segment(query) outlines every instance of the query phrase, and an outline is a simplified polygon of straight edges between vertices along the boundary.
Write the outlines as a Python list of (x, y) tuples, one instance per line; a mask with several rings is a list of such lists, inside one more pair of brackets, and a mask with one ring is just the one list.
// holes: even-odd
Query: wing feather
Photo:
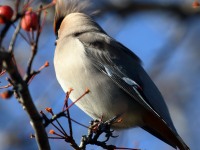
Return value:
[[(118, 86), (144, 107), (159, 117), (170, 126), (170, 127), (176, 134), (176, 130), (172, 122), (166, 105), (159, 91), (153, 82), (147, 74), (142, 67), (140, 59), (131, 51), (120, 43), (116, 41), (104, 33), (92, 32), (85, 32), (78, 35), (78, 39), (82, 42), (85, 48), (85, 52), (88, 57), (96, 68), (110, 77), (113, 81)], [(130, 83), (136, 83), (132, 85)]]

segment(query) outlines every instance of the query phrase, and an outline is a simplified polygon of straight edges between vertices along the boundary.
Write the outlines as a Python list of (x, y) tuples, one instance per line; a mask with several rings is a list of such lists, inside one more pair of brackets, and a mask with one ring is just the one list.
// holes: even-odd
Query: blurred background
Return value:
[[(194, 0), (133, 0), (91, 0), (95, 11), (99, 9), (99, 12), (94, 18), (103, 28), (106, 32), (130, 49), (141, 58), (145, 69), (159, 88), (168, 106), (172, 119), (177, 130), (180, 135), (192, 150), (197, 150), (200, 146), (200, 88), (200, 8), (193, 9), (192, 4)], [(50, 61), (50, 67), (46, 68), (38, 75), (34, 79), (29, 87), (33, 99), (39, 111), (43, 110), (47, 107), (52, 107), (55, 113), (61, 112), (65, 96), (55, 77), (53, 62), (53, 58), (56, 38), (53, 31), (53, 23), (54, 9), (50, 8), (47, 15), (46, 22), (41, 35), (39, 45), (39, 50), (34, 63), (33, 67), (36, 71), (46, 61)], [(36, 140), (28, 138), (33, 132), (27, 115), (15, 98), (6, 101), (0, 99), (0, 150), (37, 150)], [(111, 140), (110, 143), (120, 146), (134, 148), (138, 148), (142, 150), (174, 150), (172, 148), (155, 137), (139, 128), (136, 128), (123, 131), (117, 131), (113, 134), (120, 136)], [(19, 37), (14, 51), (21, 75), (25, 73), (27, 65), (27, 61), (30, 56), (31, 52), (29, 45)], [(91, 119), (84, 113), (75, 106), (71, 110), (72, 118), (82, 123), (87, 125)], [(68, 144), (61, 140), (50, 140), (52, 150), (60, 149), (58, 150), (71, 149)], [(81, 136), (87, 134), (87, 129), (75, 124), (74, 125), (74, 135), (78, 144)], [(51, 0), (34, 0), (32, 6), (37, 9), (40, 4), (48, 4)], [(0, 0), (0, 5), (9, 5), (13, 7), (15, 0)], [(9, 45), (9, 41), (14, 29), (12, 28), (3, 43), (5, 47)], [(6, 76), (0, 77), (0, 86), (7, 85)], [(66, 119), (61, 119), (63, 126), (68, 127)], [(100, 148), (91, 146), (86, 149), (102, 149)], [(54, 127), (47, 127), (47, 132)], [(4, 25), (0, 25), (1, 31)], [(26, 35), (26, 33), (22, 31), (22, 34)]]

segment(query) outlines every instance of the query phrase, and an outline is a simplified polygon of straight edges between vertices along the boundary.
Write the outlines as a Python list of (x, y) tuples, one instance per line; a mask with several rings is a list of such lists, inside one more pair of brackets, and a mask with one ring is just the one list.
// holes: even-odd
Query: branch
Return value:
[(9, 46), (8, 50), (11, 54), (13, 52), (14, 44), (15, 46), (16, 39), (21, 28), (21, 18), (20, 20), (17, 27), (16, 28), (12, 38)]
[(47, 135), (45, 129), (43, 125), (42, 119), (39, 114), (34, 104), (28, 89), (28, 85), (27, 84), (22, 78), (17, 69), (15, 64), (13, 63), (12, 58), (13, 57), (11, 53), (0, 51), (0, 59), (3, 66), (7, 71), (13, 83), (14, 89), (15, 92), (19, 101), (27, 112), (31, 121), (31, 124), (33, 128), (35, 131), (37, 143), (40, 150), (50, 150), (50, 148)]
[(41, 31), (40, 20), (41, 14), (42, 10), (41, 12), (42, 6), (40, 6), (40, 10), (38, 15), (38, 19), (37, 22), (38, 20), (38, 25), (39, 25), (37, 29), (37, 33), (35, 42), (31, 42), (32, 55), (31, 56), (28, 63), (27, 72), (27, 77), (25, 78), (29, 78), (30, 76), (32, 67), (33, 61), (36, 55), (38, 50), (37, 51), (38, 47), (38, 44)]

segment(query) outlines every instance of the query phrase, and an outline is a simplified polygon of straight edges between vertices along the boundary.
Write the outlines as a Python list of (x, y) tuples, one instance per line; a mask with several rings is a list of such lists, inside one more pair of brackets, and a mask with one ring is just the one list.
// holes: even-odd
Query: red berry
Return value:
[(9, 98), (13, 95), (13, 91), (7, 90), (9, 91), (5, 91), (2, 93), (0, 93), (0, 98), (4, 99), (8, 99)]
[(0, 6), (0, 24), (4, 24), (8, 21), (10, 21), (13, 15), (13, 11), (11, 7), (6, 5), (2, 5), (4, 6)]
[(21, 28), (28, 32), (36, 30), (38, 27), (38, 15), (34, 12), (31, 10), (29, 10), (25, 12), (25, 14), (22, 19), (21, 24)]
[(200, 3), (198, 1), (194, 1), (192, 4), (193, 8), (198, 8), (200, 5)]

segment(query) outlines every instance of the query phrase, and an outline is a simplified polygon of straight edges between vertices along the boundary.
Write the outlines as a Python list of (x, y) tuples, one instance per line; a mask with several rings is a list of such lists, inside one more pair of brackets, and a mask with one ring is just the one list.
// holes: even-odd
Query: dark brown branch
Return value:
[(34, 104), (28, 89), (28, 86), (26, 82), (24, 81), (23, 80), (18, 71), (15, 64), (13, 63), (12, 58), (13, 57), (11, 53), (5, 52), (0, 51), (0, 59), (2, 62), (3, 66), (7, 71), (13, 83), (14, 89), (15, 92), (19, 101), (27, 112), (31, 121), (32, 126), (35, 131), (37, 143), (40, 150), (50, 150), (50, 148), (47, 135), (45, 129), (43, 125), (42, 119), (39, 114)]
[(20, 20), (17, 27), (16, 28), (12, 38), (9, 46), (8, 50), (11, 54), (13, 51), (13, 50), (16, 40), (17, 36), (20, 31), (21, 27), (21, 18)]
[[(46, 118), (48, 117), (43, 116), (43, 119), (46, 121), (44, 125), (46, 127), (57, 119), (62, 118), (60, 117), (64, 117), (68, 119), (69, 119), (69, 118), (65, 111), (63, 111), (55, 115), (50, 119)], [(75, 120), (70, 117), (70, 120), (75, 123), (86, 128), (88, 128), (88, 126), (82, 124)]]
[[(33, 61), (37, 53), (39, 39), (41, 31), (41, 29), (40, 20), (41, 14), (42, 10), (41, 12), (42, 6), (40, 6), (40, 9), (38, 17), (38, 25), (36, 38), (35, 42), (31, 42), (32, 55), (31, 56), (28, 63), (27, 73), (27, 77), (25, 78), (30, 78), (28, 77), (30, 76), (32, 67)], [(26, 80), (28, 79), (24, 79)]]
[(20, 1), (22, 0), (17, 0), (15, 4), (15, 12), (19, 12)]
[[(73, 131), (72, 126), (72, 122), (70, 114), (69, 109), (67, 109), (68, 122), (69, 126), (70, 136), (73, 137)], [(69, 99), (68, 100), (69, 96), (69, 92), (68, 91), (66, 96), (65, 103), (65, 108), (68, 108), (68, 101)]]
[[(20, 18), (22, 17), (22, 14), (16, 13), (15, 16), (14, 16), (12, 21), (8, 21), (4, 26), (4, 27), (0, 34), (0, 47), (1, 49), (2, 45), (3, 40), (11, 26), (12, 25)], [(19, 5), (18, 3), (21, 1), (18, 0), (16, 4)], [(17, 8), (15, 9), (18, 9), (18, 6), (16, 6)]]

